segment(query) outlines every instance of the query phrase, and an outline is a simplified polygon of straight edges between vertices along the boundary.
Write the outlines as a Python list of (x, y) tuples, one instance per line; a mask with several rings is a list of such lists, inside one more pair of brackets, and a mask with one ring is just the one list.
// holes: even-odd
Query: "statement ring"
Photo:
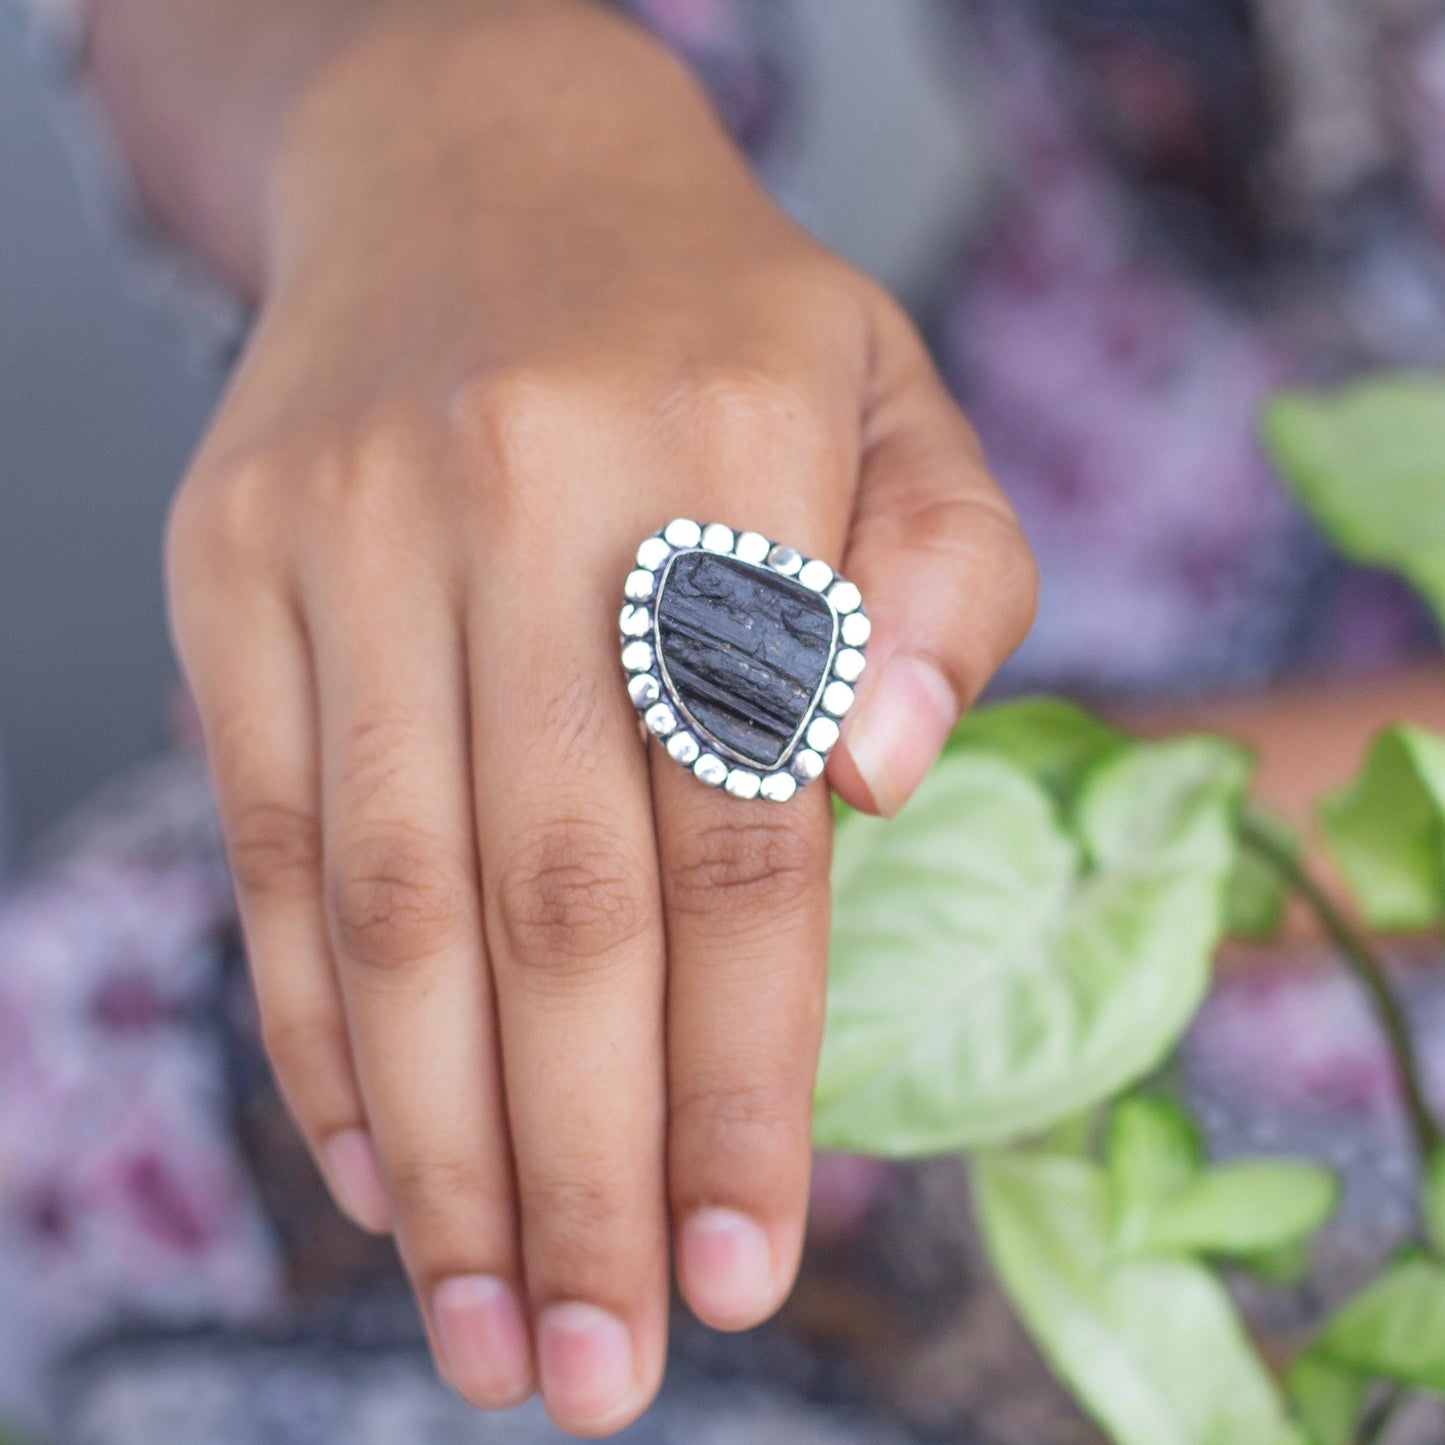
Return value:
[(853, 701), (871, 628), (857, 587), (820, 562), (754, 532), (736, 533), (724, 524), (677, 519), (642, 542), (624, 586), (625, 602), (620, 616), (621, 654), (629, 694), (647, 731), (663, 744), (671, 758), (709, 787), (721, 787), (734, 797), (786, 802), (800, 786), (819, 778)]

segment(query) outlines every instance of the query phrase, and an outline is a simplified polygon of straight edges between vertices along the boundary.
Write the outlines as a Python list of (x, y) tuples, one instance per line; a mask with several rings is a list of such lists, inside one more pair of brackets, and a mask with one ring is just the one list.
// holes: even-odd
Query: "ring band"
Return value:
[(858, 588), (823, 563), (753, 532), (736, 533), (724, 524), (677, 519), (641, 543), (626, 581), (619, 625), (628, 692), (647, 731), (660, 740), (672, 759), (708, 786), (721, 787), (734, 797), (786, 802), (800, 786), (819, 777), (855, 697), (854, 687), (864, 668), (870, 626)]

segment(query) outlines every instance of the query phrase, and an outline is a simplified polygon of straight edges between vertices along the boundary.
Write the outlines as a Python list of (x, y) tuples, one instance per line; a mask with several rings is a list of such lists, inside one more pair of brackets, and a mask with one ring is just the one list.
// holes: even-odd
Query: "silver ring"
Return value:
[(741, 798), (786, 802), (800, 786), (820, 777), (854, 698), (871, 629), (858, 588), (821, 562), (752, 532), (736, 533), (724, 524), (677, 519), (641, 543), (626, 581), (619, 625), (628, 692), (647, 732), (659, 740), (673, 759), (707, 785)]

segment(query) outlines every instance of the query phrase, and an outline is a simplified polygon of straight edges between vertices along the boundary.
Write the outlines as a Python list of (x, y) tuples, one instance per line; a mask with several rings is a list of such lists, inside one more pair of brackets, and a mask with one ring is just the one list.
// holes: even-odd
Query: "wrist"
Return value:
[[(201, 8), (186, 0), (92, 0), (85, 59), (131, 167), (143, 200), (158, 222), (238, 290), (256, 299), (264, 288), (272, 178), (292, 146), (295, 118), (321, 95), (344, 87), (350, 74), (358, 79), (390, 49), (456, 42), (514, 44), (514, 33), (537, 16), (562, 26), (630, 28), (597, 0), (221, 0)], [(392, 118), (397, 131), (411, 129), (403, 95), (392, 97), (374, 87), (389, 83), (380, 73), (358, 102)]]
[(351, 27), (368, 21), (384, 0), (253, 0), (224, 0), (202, 8), (183, 0), (91, 0), (86, 49), (87, 67), (149, 213), (168, 232), (241, 292), (254, 295), (254, 262), (262, 181), (283, 117), (306, 74)]
[(290, 277), (323, 274), (338, 243), (375, 258), (404, 256), (411, 275), (443, 263), (462, 275), (493, 268), (505, 274), (508, 254), (599, 223), (604, 210), (626, 230), (633, 226), (622, 212), (687, 188), (703, 174), (721, 187), (730, 172), (751, 188), (752, 182), (696, 81), (665, 48), (610, 7), (591, 0), (496, 0), (482, 11), (472, 1), (386, 16), (333, 51), (298, 90), (268, 168), (263, 213), (266, 290)]

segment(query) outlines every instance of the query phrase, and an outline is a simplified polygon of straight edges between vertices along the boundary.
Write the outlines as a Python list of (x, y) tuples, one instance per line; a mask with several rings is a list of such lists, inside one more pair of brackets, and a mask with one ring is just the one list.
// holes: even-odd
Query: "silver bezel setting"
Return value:
[[(826, 564), (750, 531), (737, 532), (721, 523), (702, 524), (680, 517), (642, 541), (626, 579), (618, 632), (629, 694), (645, 732), (658, 739), (672, 759), (704, 783), (737, 798), (787, 802), (800, 787), (822, 775), (827, 755), (837, 743), (841, 722), (854, 703), (871, 628), (858, 589)], [(742, 565), (789, 579), (817, 594), (827, 605), (834, 624), (829, 660), (800, 725), (778, 763), (766, 768), (722, 745), (694, 720), (667, 674), (657, 630), (656, 607), (676, 558), (698, 551), (727, 557)]]

